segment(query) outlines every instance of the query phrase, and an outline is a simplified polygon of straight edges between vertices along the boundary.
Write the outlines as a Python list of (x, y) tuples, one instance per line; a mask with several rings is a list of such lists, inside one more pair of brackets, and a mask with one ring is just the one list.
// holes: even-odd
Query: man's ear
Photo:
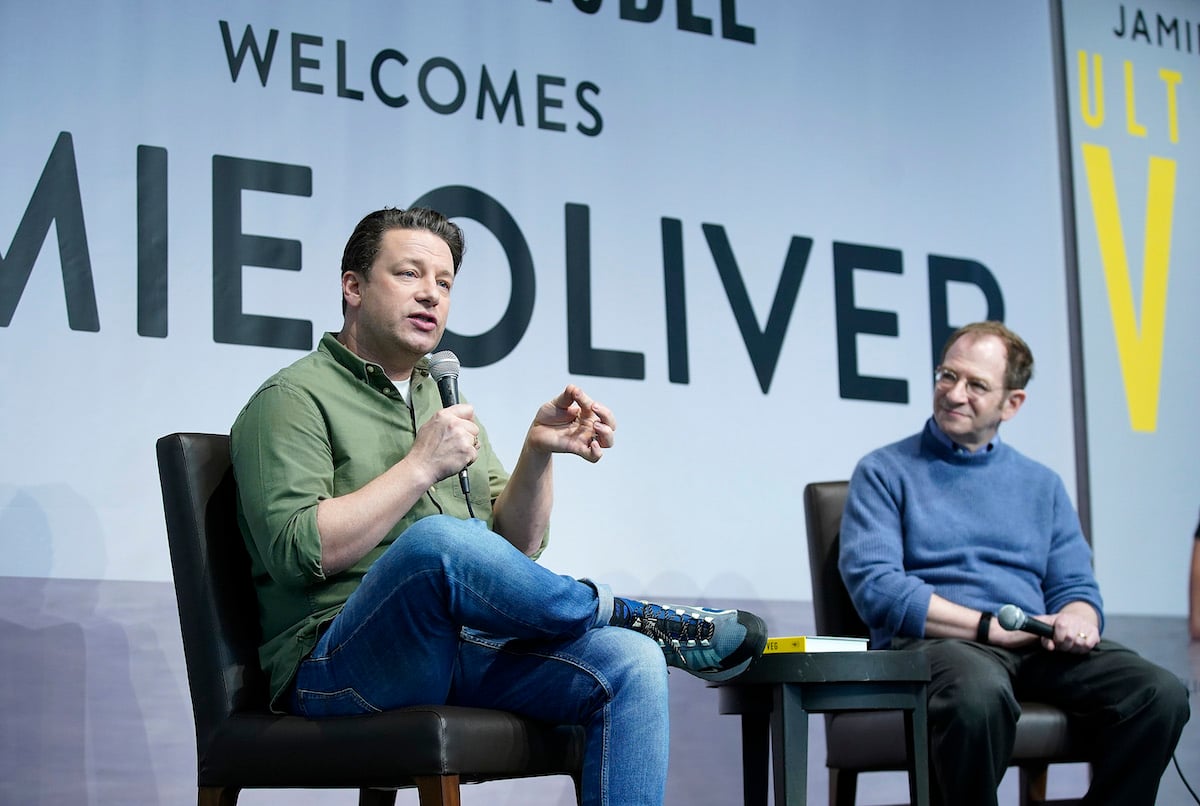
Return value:
[(1012, 418), (1024, 403), (1026, 398), (1026, 392), (1022, 389), (1016, 389), (1006, 393), (1006, 399), (1002, 406), (1002, 421), (1006, 421)]
[(343, 298), (347, 305), (353, 307), (357, 307), (361, 302), (361, 285), (363, 281), (356, 271), (344, 271), (341, 277), (341, 282)]

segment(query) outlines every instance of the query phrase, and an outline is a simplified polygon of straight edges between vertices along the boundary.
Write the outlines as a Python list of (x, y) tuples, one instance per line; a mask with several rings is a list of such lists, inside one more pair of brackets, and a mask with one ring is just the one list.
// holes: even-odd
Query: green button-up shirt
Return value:
[[(402, 459), (410, 451), (417, 429), (441, 407), (440, 394), (423, 360), (414, 370), (409, 391), (411, 409), (379, 365), (360, 359), (327, 332), (315, 351), (266, 380), (241, 411), (231, 430), (231, 454), (237, 486), (239, 524), (251, 557), (263, 639), (259, 658), (270, 680), (272, 706), (278, 708), (302, 659), (312, 650), (324, 626), (336, 616), (372, 564), (409, 525), (434, 513), (470, 517), (456, 474), (435, 484), (389, 532), (388, 536), (349, 569), (328, 577), (321, 567), (321, 544), (316, 515), (319, 501), (356, 491)], [(481, 426), (479, 457), (469, 469), (474, 515), (492, 525), (492, 504), (509, 479)]]

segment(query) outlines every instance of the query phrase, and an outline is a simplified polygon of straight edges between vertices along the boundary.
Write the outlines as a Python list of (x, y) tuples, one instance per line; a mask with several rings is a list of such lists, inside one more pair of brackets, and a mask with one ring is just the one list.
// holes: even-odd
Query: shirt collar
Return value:
[[(327, 352), (339, 364), (361, 381), (389, 396), (396, 396), (400, 394), (381, 365), (362, 359), (339, 341), (336, 333), (328, 332), (322, 336), (319, 349)], [(424, 356), (414, 367), (412, 381), (417, 381), (422, 376), (427, 376), (429, 364), (428, 356)]]

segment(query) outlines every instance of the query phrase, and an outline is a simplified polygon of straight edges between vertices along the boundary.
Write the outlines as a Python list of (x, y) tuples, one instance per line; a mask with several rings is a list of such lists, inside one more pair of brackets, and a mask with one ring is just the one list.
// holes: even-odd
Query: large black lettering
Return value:
[(220, 19), (219, 24), (232, 81), (237, 82), (247, 51), (252, 53), (256, 67), (262, 86), (266, 86), (279, 33), (278, 29), (271, 29), (268, 36), (265, 54), (261, 52), (251, 26), (247, 25), (236, 53), (233, 48), (231, 32), (227, 21)]
[(983, 293), (986, 303), (986, 314), (983, 318), (988, 320), (1003, 321), (1005, 313), (1003, 296), (999, 285), (993, 274), (982, 264), (972, 260), (934, 255), (928, 257), (930, 321), (932, 368), (936, 368), (940, 360), (942, 348), (950, 336), (960, 325), (951, 324), (948, 308), (948, 283), (956, 282), (974, 285)]
[(693, 10), (693, 0), (677, 0), (677, 26), (679, 30), (692, 32), (710, 36), (714, 33), (712, 19), (695, 14)]
[(291, 77), (293, 90), (318, 94), (323, 94), (323, 86), (312, 82), (306, 82), (301, 79), (301, 69), (320, 69), (320, 61), (317, 59), (302, 57), (301, 48), (306, 45), (320, 47), (324, 44), (322, 37), (297, 33), (291, 33)]
[(682, 225), (678, 219), (663, 218), (661, 224), (667, 337), (668, 377), (671, 382), (685, 384), (690, 380), (688, 335)]
[(585, 81), (580, 83), (576, 89), (576, 99), (582, 110), (590, 114), (593, 121), (592, 125), (588, 126), (581, 123), (576, 123), (576, 129), (585, 136), (597, 136), (601, 133), (603, 126), (603, 120), (599, 110), (590, 103), (585, 96), (585, 92), (597, 96), (600, 92), (600, 88), (592, 82)]
[(511, 278), (511, 294), (508, 305), (500, 320), (489, 330), (477, 336), (465, 336), (446, 329), (439, 348), (453, 350), (464, 367), (487, 366), (503, 359), (515, 348), (528, 328), (535, 305), (536, 281), (531, 251), (514, 218), (496, 199), (476, 189), (466, 186), (445, 186), (426, 193), (413, 202), (413, 206), (422, 206), (436, 209), (448, 217), (463, 217), (479, 222), (498, 239), (507, 257)]
[(496, 113), (498, 122), (503, 122), (511, 102), (514, 111), (516, 124), (520, 126), (524, 126), (523, 114), (516, 71), (512, 71), (502, 99), (498, 97), (497, 92), (485, 65), (481, 71), (481, 86), (476, 109), (476, 119), (484, 120), (485, 106), (485, 101), (490, 100), (492, 108)]
[(640, 7), (636, 0), (621, 0), (620, 7), (620, 18), (627, 20), (646, 23), (655, 22), (661, 15), (663, 8), (663, 0), (646, 0), (644, 7)]
[(796, 236), (792, 238), (765, 327), (759, 328), (756, 316), (736, 261), (723, 228), (718, 225), (704, 224), (703, 229), (743, 340), (746, 346), (762, 392), (766, 394), (769, 390), (811, 250), (812, 239)]
[(294, 240), (246, 234), (242, 232), (241, 193), (245, 190), (309, 197), (312, 193), (312, 170), (308, 167), (214, 155), (213, 160), (213, 337), (215, 342), (306, 350), (312, 349), (312, 325), (311, 321), (250, 314), (243, 312), (242, 287), (242, 266), (252, 266), (297, 271), (301, 269), (301, 242)]
[(589, 209), (586, 205), (566, 204), (565, 209), (566, 272), (568, 352), (568, 371), (575, 374), (640, 380), (645, 378), (644, 355), (639, 353), (593, 348), (592, 343), (592, 305), (590, 289), (590, 232)]
[(349, 87), (346, 80), (347, 68), (347, 43), (343, 40), (338, 39), (337, 42), (337, 71), (338, 89), (337, 93), (339, 97), (362, 101), (364, 98), (364, 92)]
[(908, 403), (908, 384), (904, 379), (863, 376), (858, 373), (857, 335), (861, 333), (894, 337), (898, 335), (898, 318), (895, 312), (856, 308), (854, 294), (854, 271), (858, 269), (903, 274), (901, 251), (879, 247), (835, 242), (833, 248), (839, 379), (840, 398), (897, 403)]
[(565, 131), (567, 127), (563, 123), (549, 120), (546, 113), (549, 108), (559, 109), (563, 108), (563, 101), (558, 98), (550, 97), (547, 93), (547, 88), (552, 86), (563, 87), (567, 84), (564, 78), (539, 74), (537, 78), (537, 91), (538, 127), (543, 130), (560, 131)]
[(404, 54), (394, 49), (386, 49), (379, 52), (373, 60), (371, 70), (371, 82), (377, 97), (386, 105), (395, 108), (402, 107), (408, 103), (408, 99), (404, 94), (393, 96), (387, 93), (383, 87), (381, 77), (382, 67), (386, 61), (396, 61), (402, 66), (407, 64), (408, 60)]
[(722, 38), (734, 41), (738, 41), (750, 44), (754, 44), (756, 40), (756, 32), (753, 27), (741, 25), (737, 22), (736, 0), (721, 0), (722, 32)]
[(0, 327), (9, 326), (52, 222), (55, 223), (69, 327), (76, 331), (98, 332), (100, 327), (72, 137), (68, 132), (60, 132), (15, 233), (6, 255), (0, 255)]
[[(720, 0), (721, 24), (721, 35), (724, 39), (752, 44), (757, 40), (755, 27), (740, 24), (737, 18), (737, 0)], [(713, 18), (695, 13), (695, 0), (674, 0), (677, 30), (712, 36), (714, 29)], [(664, 7), (664, 0), (619, 0), (619, 19), (637, 23), (655, 23), (661, 18)], [(571, 0), (574, 7), (585, 14), (596, 15), (601, 9), (604, 0)], [(538, 0), (543, 3), (549, 3), (553, 0)], [(1160, 20), (1160, 39), (1162, 25)]]
[[(419, 71), (418, 80), (418, 90), (423, 100), (430, 109), (438, 113), (446, 115), (452, 114), (461, 108), (465, 100), (467, 91), (465, 77), (463, 73), (453, 61), (443, 57), (435, 57), (424, 63)], [(440, 68), (449, 72), (456, 88), (454, 98), (447, 103), (441, 103), (434, 99), (428, 88), (429, 78), (432, 72)]]
[(168, 214), (167, 149), (142, 145), (137, 150), (137, 331), (140, 336), (162, 338), (168, 336)]

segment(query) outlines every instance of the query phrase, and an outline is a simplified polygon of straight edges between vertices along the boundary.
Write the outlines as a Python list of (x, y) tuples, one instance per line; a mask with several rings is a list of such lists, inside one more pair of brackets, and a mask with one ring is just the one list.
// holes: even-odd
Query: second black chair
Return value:
[[(803, 490), (816, 631), (825, 635), (868, 636), (869, 631), (856, 612), (838, 569), (839, 533), (849, 484), (845, 481), (809, 483)], [(831, 806), (854, 806), (858, 773), (906, 769), (907, 763), (903, 717), (899, 712), (845, 712), (826, 715), (827, 760)], [(1053, 763), (1084, 761), (1078, 741), (1073, 740), (1065, 712), (1044, 703), (1022, 702), (1012, 762), (1019, 770), (1020, 806), (1074, 801), (1046, 801), (1047, 768)]]

